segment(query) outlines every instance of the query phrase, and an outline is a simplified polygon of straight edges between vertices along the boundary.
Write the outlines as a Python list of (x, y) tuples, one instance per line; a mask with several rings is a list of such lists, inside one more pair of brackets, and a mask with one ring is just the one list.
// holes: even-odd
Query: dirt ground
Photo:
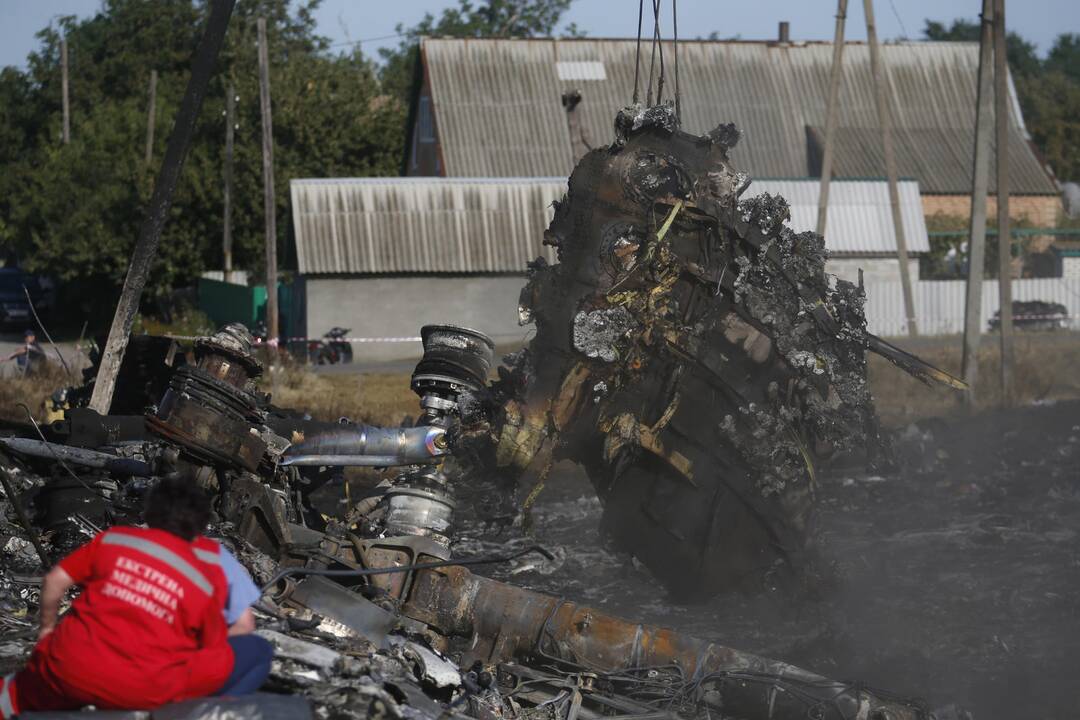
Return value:
[[(1080, 716), (1080, 697), (1075, 680), (1080, 661), (1080, 437), (1080, 402), (1072, 401), (983, 413), (968, 420), (932, 421), (910, 429), (896, 444), (905, 466), (895, 473), (877, 476), (835, 467), (821, 479), (815, 570), (795, 588), (779, 586), (763, 595), (726, 597), (695, 606), (669, 604), (661, 587), (627, 558), (607, 549), (598, 529), (601, 509), (585, 479), (572, 465), (561, 465), (536, 504), (535, 536), (565, 558), (553, 567), (503, 574), (535, 588), (594, 604), (621, 615), (669, 626), (731, 646), (784, 659), (832, 677), (851, 679), (925, 699), (932, 708), (957, 703), (974, 712), (976, 720), (1027, 718), (1074, 718)], [(498, 545), (488, 531), (472, 527), (462, 542), (462, 554)]]

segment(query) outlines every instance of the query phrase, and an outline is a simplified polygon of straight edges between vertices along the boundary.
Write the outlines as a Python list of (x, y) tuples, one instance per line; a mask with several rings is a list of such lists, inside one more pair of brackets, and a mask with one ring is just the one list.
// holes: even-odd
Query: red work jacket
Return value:
[(60, 566), (84, 589), (54, 630), (37, 645), (26, 669), (14, 678), (17, 710), (76, 708), (90, 703), (101, 708), (154, 708), (163, 704), (211, 694), (220, 689), (231, 672), (234, 660), (222, 612), (228, 593), (215, 542), (201, 537), (190, 543), (164, 530), (116, 527), (102, 533), (60, 562)]

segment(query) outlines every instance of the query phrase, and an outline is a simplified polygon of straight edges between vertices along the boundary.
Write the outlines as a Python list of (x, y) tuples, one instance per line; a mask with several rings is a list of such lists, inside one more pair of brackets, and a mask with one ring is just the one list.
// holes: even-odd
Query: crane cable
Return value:
[(639, 91), (640, 65), (641, 51), (641, 41), (644, 0), (639, 0), (639, 12), (637, 29), (634, 88), (632, 103), (638, 105), (640, 96)]
[[(656, 105), (663, 104), (663, 91), (666, 77), (664, 56), (660, 23), (662, 0), (651, 0), (654, 23), (651, 46), (651, 53), (648, 79), (646, 87), (646, 106), (653, 106), (653, 80), (656, 76)], [(681, 93), (678, 62), (677, 0), (672, 0), (673, 43), (674, 61), (674, 101), (676, 118), (681, 122)], [(637, 105), (640, 101), (641, 47), (644, 7), (644, 0), (639, 0), (639, 11), (636, 41), (633, 104)], [(659, 71), (657, 75), (657, 56), (659, 56)]]
[(677, 119), (681, 125), (681, 102), (679, 76), (678, 49), (677, 7), (677, 0), (672, 0), (673, 43), (675, 91), (674, 93), (675, 105), (675, 113)]

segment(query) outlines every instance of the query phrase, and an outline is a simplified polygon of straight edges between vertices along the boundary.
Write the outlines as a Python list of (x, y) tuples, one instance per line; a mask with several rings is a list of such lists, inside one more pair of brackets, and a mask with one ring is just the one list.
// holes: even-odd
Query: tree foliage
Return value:
[[(102, 318), (115, 302), (167, 142), (171, 121), (186, 87), (191, 61), (208, 13), (205, 0), (106, 0), (98, 14), (81, 21), (66, 16), (38, 34), (41, 44), (24, 71), (9, 67), (0, 71), (0, 242), (29, 269), (54, 275), (81, 302), (83, 311)], [(204, 268), (221, 268), (225, 90), (231, 82), (237, 95), (234, 161), (233, 250), (235, 267), (263, 273), (263, 242), (261, 134), (255, 24), (259, 16), (267, 17), (275, 148), (275, 177), (279, 248), (289, 248), (288, 183), (293, 177), (396, 174), (401, 152), (405, 105), (382, 94), (374, 65), (357, 54), (331, 55), (327, 40), (316, 34), (312, 12), (318, 0), (304, 0), (294, 9), (288, 0), (259, 0), (237, 4), (177, 191), (148, 289), (149, 299), (191, 282)], [(60, 36), (66, 36), (69, 48), (71, 143), (61, 144)], [(144, 163), (150, 70), (158, 70), (153, 162)], [(278, 252), (287, 267), (292, 253)]]
[[(1036, 146), (1059, 180), (1080, 180), (1080, 34), (1060, 34), (1044, 60), (1038, 57), (1035, 45), (1010, 31), (1007, 36), (1007, 57), (1026, 125)], [(925, 39), (937, 41), (980, 41), (980, 26), (978, 22), (960, 19), (948, 24), (927, 20), (924, 29)]]
[[(13, 255), (29, 269), (55, 276), (82, 307), (68, 305), (101, 321), (111, 314), (149, 200), (175, 113), (186, 87), (192, 58), (208, 17), (208, 0), (104, 0), (98, 13), (84, 20), (63, 16), (38, 33), (40, 48), (29, 56), (26, 71), (11, 67), (0, 69), (0, 257)], [(436, 17), (428, 13), (414, 28), (397, 27), (404, 40), (377, 65), (359, 53), (333, 54), (327, 39), (317, 35), (313, 12), (320, 0), (246, 0), (237, 4), (176, 193), (146, 295), (148, 302), (192, 281), (203, 269), (221, 268), (226, 88), (232, 84), (238, 97), (234, 156), (233, 265), (260, 275), (264, 272), (263, 191), (256, 30), (257, 17), (267, 18), (273, 109), (279, 262), (286, 268), (293, 264), (287, 208), (290, 178), (397, 175), (402, 154), (415, 48), (422, 35), (526, 37), (553, 33), (572, 0), (463, 0)], [(60, 43), (65, 36), (69, 47), (71, 143), (62, 145)], [(144, 163), (150, 71), (158, 71), (153, 163)]]

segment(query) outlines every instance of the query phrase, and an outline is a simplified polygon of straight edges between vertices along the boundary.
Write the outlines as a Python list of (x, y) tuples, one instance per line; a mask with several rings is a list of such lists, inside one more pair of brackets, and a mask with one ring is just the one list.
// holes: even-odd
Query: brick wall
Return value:
[[(1060, 196), (1038, 195), (1040, 196), (1010, 196), (1009, 201), (1009, 214), (1011, 219), (1017, 220), (1025, 217), (1037, 227), (1055, 227), (1063, 209)], [(970, 216), (971, 200), (970, 195), (931, 195), (923, 194), (921, 198), (925, 215), (928, 216), (940, 213), (953, 216), (966, 217)], [(988, 218), (995, 218), (997, 210), (996, 196), (989, 196), (987, 206)]]

